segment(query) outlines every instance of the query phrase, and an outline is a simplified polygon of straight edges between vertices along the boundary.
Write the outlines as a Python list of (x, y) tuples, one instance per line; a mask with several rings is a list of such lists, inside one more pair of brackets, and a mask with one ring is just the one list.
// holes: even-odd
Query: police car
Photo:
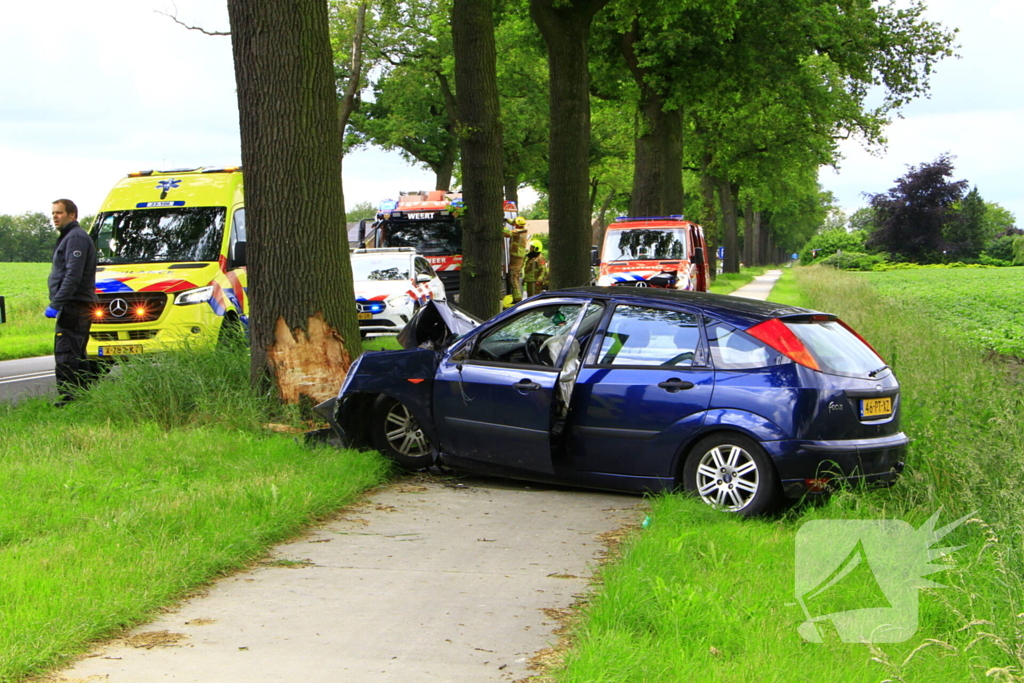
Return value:
[(362, 336), (367, 337), (395, 334), (401, 331), (419, 308), (431, 300), (443, 301), (447, 299), (444, 285), (428, 261), (411, 247), (356, 249), (352, 251), (351, 259), (359, 325)]

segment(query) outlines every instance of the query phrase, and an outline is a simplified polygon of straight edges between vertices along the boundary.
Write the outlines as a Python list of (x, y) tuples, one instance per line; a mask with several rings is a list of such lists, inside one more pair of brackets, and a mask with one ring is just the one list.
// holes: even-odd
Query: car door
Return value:
[(592, 344), (578, 376), (569, 412), (567, 462), (574, 470), (640, 476), (672, 477), (672, 464), (680, 443), (700, 427), (711, 399), (714, 377), (699, 317), (696, 313), (676, 308), (621, 303), (615, 306), (603, 335)]
[(461, 345), (456, 345), (450, 355), (442, 361), (436, 375), (434, 391), (434, 413), (442, 451), (457, 458), (533, 472), (552, 473), (551, 428), (559, 403), (557, 395), (562, 361), (574, 351), (574, 334), (586, 301), (560, 298), (544, 300), (520, 307), (513, 315), (485, 328)]

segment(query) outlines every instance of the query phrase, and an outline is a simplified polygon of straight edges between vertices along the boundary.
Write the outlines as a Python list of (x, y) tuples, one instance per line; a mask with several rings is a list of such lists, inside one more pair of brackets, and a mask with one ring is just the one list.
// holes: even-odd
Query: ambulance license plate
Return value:
[(861, 399), (861, 418), (884, 417), (892, 413), (892, 397), (883, 397), (881, 398)]
[(360, 320), (365, 320), (372, 319), (372, 313), (364, 312), (361, 312), (357, 313), (357, 319)]
[(98, 351), (98, 355), (102, 357), (109, 356), (116, 356), (136, 354), (141, 354), (144, 352), (143, 345), (133, 344), (131, 345), (125, 345), (103, 346), (99, 347)]

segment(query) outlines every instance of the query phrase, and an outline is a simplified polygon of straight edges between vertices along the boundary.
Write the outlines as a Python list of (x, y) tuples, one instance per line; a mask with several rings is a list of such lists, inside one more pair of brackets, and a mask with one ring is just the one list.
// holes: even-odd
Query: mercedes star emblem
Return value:
[(114, 317), (119, 318), (124, 316), (129, 311), (129, 307), (126, 301), (120, 297), (110, 302), (109, 307), (110, 314)]
[(644, 287), (648, 287), (648, 283), (646, 281), (640, 280), (641, 281), (636, 281), (634, 286), (643, 288)]

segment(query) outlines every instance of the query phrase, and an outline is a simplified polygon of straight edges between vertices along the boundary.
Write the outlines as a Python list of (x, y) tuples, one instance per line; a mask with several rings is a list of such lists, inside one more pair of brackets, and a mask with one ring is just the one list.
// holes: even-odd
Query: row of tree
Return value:
[[(457, 88), (458, 52), (451, 36), (477, 19), (468, 9), (488, 5), (488, 25), (476, 24), (470, 32), (494, 34), (495, 65), (485, 64), (480, 50), (465, 55), (478, 73), (495, 72), (498, 95), (502, 184), (506, 198), (516, 200), (520, 186), (531, 185), (547, 196), (555, 254), (551, 277), (554, 284), (576, 284), (580, 276), (564, 249), (586, 252), (611, 214), (660, 215), (687, 213), (726, 243), (726, 271), (768, 260), (777, 247), (797, 249), (822, 222), (824, 209), (816, 179), (819, 165), (837, 163), (837, 140), (855, 135), (869, 144), (881, 143), (883, 127), (895, 110), (927, 90), (927, 77), (938, 60), (950, 54), (953, 34), (924, 18), (924, 4), (895, 5), (861, 0), (831, 3), (814, 0), (732, 0), (720, 3), (668, 0), (495, 0), (460, 3), (437, 0), (373, 4), (366, 15), (363, 69), (372, 75), (351, 116), (345, 145), (373, 144), (398, 151), (435, 172), (437, 190), (468, 179), (458, 148), (474, 128), (460, 119), (460, 106), (474, 96)], [(358, 0), (336, 0), (332, 5), (338, 74), (346, 77)], [(867, 91), (882, 95), (877, 106), (867, 105)], [(747, 234), (740, 249), (740, 224)]]
[(292, 392), (288, 377), (341, 377), (359, 348), (345, 243), (329, 231), (345, 201), (338, 172), (346, 146), (368, 142), (398, 149), (434, 170), (441, 189), (459, 177), (466, 199), (461, 305), (484, 318), (497, 311), (501, 281), (501, 199), (527, 183), (545, 192), (549, 208), (553, 288), (588, 282), (593, 217), (624, 207), (633, 215), (689, 214), (722, 234), (728, 271), (738, 268), (740, 215), (746, 215), (746, 248), (767, 253), (790, 240), (808, 212), (823, 215), (816, 179), (818, 166), (837, 161), (837, 140), (854, 135), (875, 144), (889, 115), (927, 90), (927, 77), (938, 60), (952, 54), (953, 33), (923, 18), (923, 3), (881, 3), (869, 0), (438, 0), (294, 0), (228, 0), (251, 231), (249, 243), (254, 380), (275, 377), (282, 397)]
[(0, 262), (49, 262), (52, 257), (57, 234), (49, 219), (44, 213), (24, 213), (18, 216), (0, 215)]

